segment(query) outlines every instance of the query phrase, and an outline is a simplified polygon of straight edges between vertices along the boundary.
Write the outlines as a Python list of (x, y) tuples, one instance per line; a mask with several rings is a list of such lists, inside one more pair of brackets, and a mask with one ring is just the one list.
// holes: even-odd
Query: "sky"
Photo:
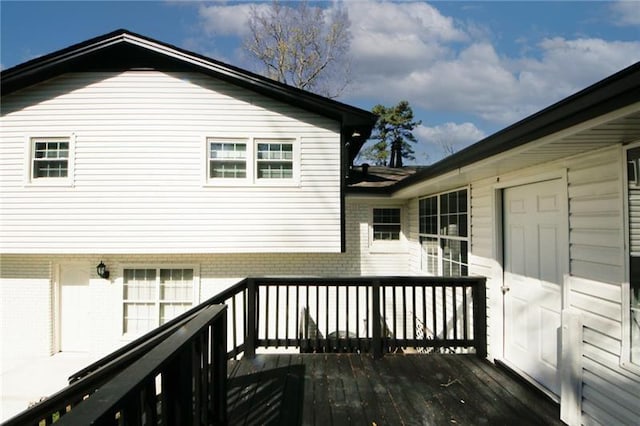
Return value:
[[(377, 104), (392, 106), (403, 100), (409, 101), (416, 118), (423, 123), (413, 131), (418, 140), (415, 164), (428, 164), (439, 160), (452, 150), (458, 150), (518, 121), (640, 60), (640, 1), (494, 1), (401, 1), (345, 0), (341, 4), (350, 14), (352, 40), (349, 53), (352, 83), (338, 100), (368, 110)], [(0, 1), (0, 68), (6, 69), (26, 61), (102, 34), (122, 28), (250, 70), (252, 66), (242, 48), (242, 40), (247, 34), (246, 18), (252, 2), (219, 1), (213, 2), (191, 1)], [(336, 1), (314, 2), (323, 8), (336, 7)]]

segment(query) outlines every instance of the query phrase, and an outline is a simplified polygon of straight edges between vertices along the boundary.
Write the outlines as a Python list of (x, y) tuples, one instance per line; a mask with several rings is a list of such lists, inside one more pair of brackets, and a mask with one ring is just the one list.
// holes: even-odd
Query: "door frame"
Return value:
[[(564, 219), (561, 232), (566, 245), (562, 250), (563, 256), (562, 263), (565, 272), (561, 288), (561, 312), (568, 307), (568, 299), (569, 291), (568, 278), (570, 269), (569, 236), (569, 208), (568, 185), (568, 168), (558, 168), (551, 171), (503, 179), (496, 177), (496, 182), (492, 185), (493, 209), (492, 225), (494, 232), (493, 257), (496, 263), (496, 270), (492, 277), (493, 284), (488, 292), (489, 302), (491, 309), (498, 314), (492, 316), (490, 327), (500, 331), (493, 334), (490, 341), (493, 346), (492, 357), (499, 360), (511, 368), (514, 367), (505, 359), (505, 315), (504, 296), (501, 291), (504, 284), (504, 224), (503, 211), (504, 205), (503, 198), (504, 190), (509, 188), (559, 179), (562, 187), (560, 205)], [(550, 393), (533, 381), (532, 384), (542, 390), (555, 400), (559, 400), (559, 396)], [(558, 365), (562, 357), (562, 353), (558, 352)], [(528, 377), (523, 376), (526, 380), (530, 381)], [(561, 351), (560, 344), (557, 350)], [(522, 372), (516, 370), (517, 374)]]

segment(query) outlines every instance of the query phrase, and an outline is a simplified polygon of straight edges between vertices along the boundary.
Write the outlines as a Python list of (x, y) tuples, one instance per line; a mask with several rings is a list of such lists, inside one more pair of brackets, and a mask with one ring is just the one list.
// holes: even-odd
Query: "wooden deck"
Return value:
[(383, 359), (373, 360), (370, 355), (344, 354), (289, 354), (283, 355), (258, 355), (252, 360), (229, 361), (228, 408), (230, 425), (256, 425), (260, 424), (295, 425), (473, 425), (561, 425), (558, 406), (542, 395), (495, 366), (472, 355), (386, 355)]

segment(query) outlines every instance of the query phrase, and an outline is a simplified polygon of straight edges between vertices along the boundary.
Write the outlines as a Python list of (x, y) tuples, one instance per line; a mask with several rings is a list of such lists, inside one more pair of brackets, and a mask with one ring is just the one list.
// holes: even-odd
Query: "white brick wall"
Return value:
[[(246, 276), (349, 276), (372, 275), (408, 275), (408, 253), (375, 253), (370, 250), (369, 231), (372, 207), (380, 207), (377, 201), (347, 200), (346, 233), (347, 241), (345, 253), (238, 254), (118, 255), (0, 255), (0, 290), (2, 297), (1, 307), (2, 361), (19, 358), (48, 355), (58, 350), (57, 334), (55, 330), (58, 312), (54, 306), (57, 302), (56, 267), (61, 264), (82, 262), (90, 270), (90, 306), (87, 324), (91, 332), (87, 334), (87, 349), (98, 355), (112, 350), (123, 343), (122, 332), (122, 270), (124, 265), (155, 265), (175, 264), (196, 266), (200, 273), (199, 287), (196, 292), (196, 300), (205, 300)], [(111, 273), (109, 280), (99, 279), (94, 268), (102, 259)]]
[(33, 256), (25, 256), (17, 262), (11, 259), (0, 258), (1, 283), (0, 288), (0, 318), (2, 369), (6, 370), (14, 363), (30, 357), (48, 353), (50, 349), (53, 326), (51, 286), (50, 287), (51, 264), (47, 259)]

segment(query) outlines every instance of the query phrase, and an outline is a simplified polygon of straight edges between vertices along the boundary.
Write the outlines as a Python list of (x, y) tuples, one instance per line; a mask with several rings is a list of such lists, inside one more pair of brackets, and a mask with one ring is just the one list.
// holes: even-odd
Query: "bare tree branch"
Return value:
[(348, 53), (351, 40), (350, 23), (346, 10), (337, 6), (325, 9), (310, 5), (305, 1), (284, 5), (275, 0), (269, 8), (251, 7), (248, 23), (250, 35), (245, 39), (244, 46), (247, 52), (261, 65), (265, 76), (296, 87), (334, 98), (339, 96), (349, 83), (349, 68)]

